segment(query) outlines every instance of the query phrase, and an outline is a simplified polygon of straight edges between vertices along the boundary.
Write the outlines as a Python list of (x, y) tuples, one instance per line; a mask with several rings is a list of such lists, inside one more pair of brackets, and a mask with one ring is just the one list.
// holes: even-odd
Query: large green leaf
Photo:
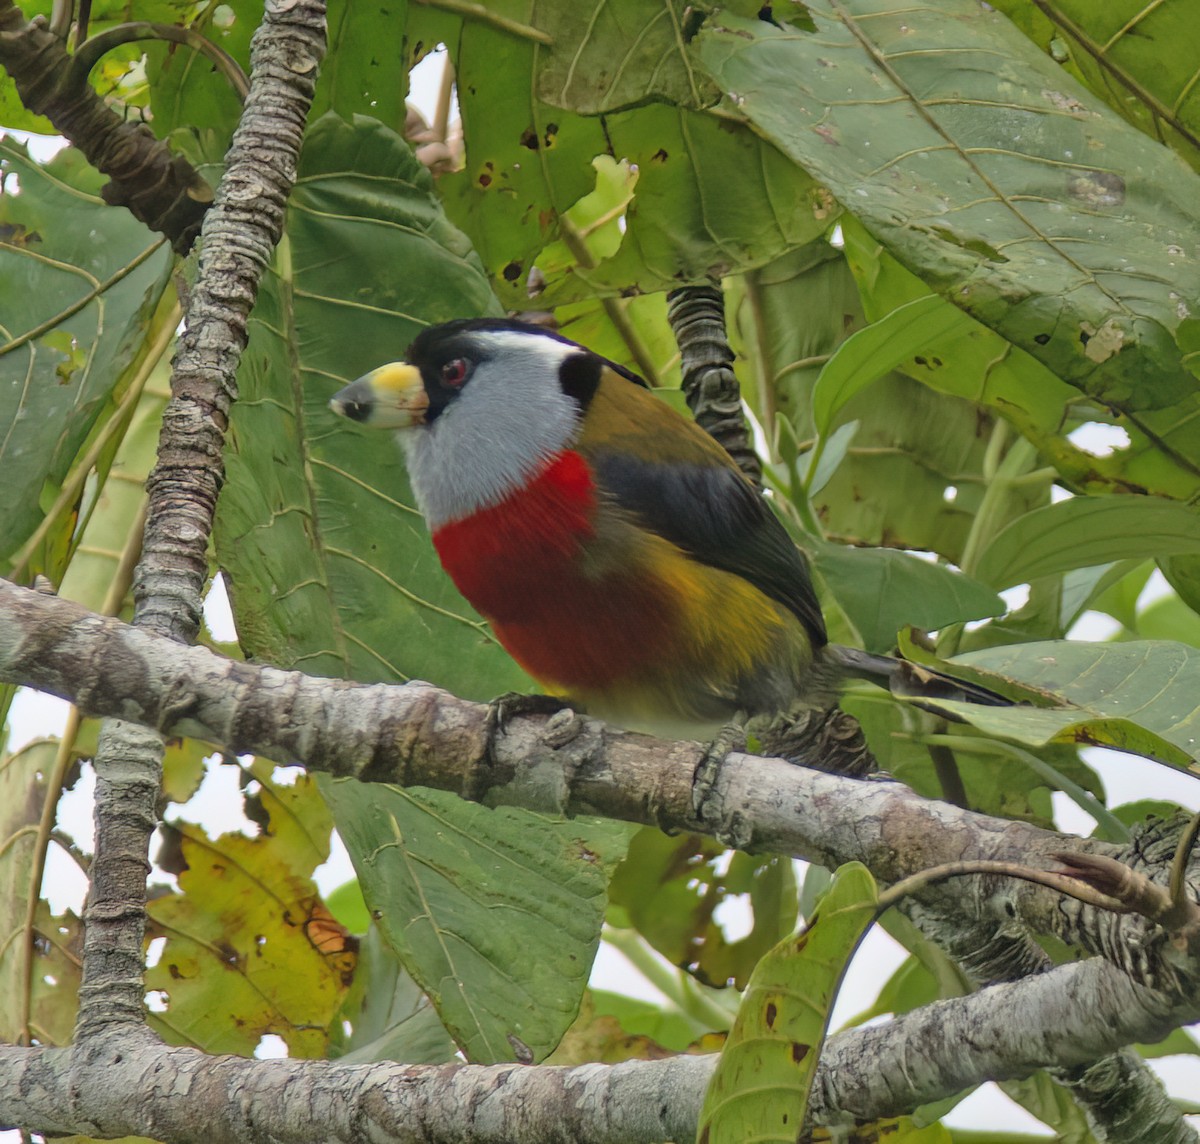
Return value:
[[(1140, 411), (1138, 425), (1123, 417), (1118, 420), (1131, 443), (1101, 458), (1075, 445), (1068, 434), (1082, 421), (1111, 420), (1111, 413), (1081, 400), (1078, 390), (1062, 382), (1043, 363), (942, 298), (947, 331), (896, 368), (935, 390), (985, 404), (1018, 427), (1076, 488), (1099, 492), (1145, 491), (1183, 498), (1190, 497), (1197, 488), (1196, 459), (1200, 454), (1200, 417), (1188, 414), (1197, 402), (1196, 394), (1186, 396), (1178, 406), (1159, 411)], [(856, 219), (843, 217), (846, 256), (858, 283), (867, 318), (880, 323), (910, 304), (933, 297), (920, 279), (904, 268)]]
[(1115, 644), (1095, 644), (1057, 641), (1006, 646), (968, 653), (953, 662), (998, 673), (1062, 698), (1064, 705), (1051, 708), (984, 708), (969, 704), (949, 703), (945, 706), (988, 734), (1037, 745), (1053, 741), (1110, 746), (1185, 767), (1200, 761), (1200, 651), (1187, 645), (1165, 641), (1137, 641)]
[(1197, 178), (1183, 163), (1093, 99), (1002, 18), (967, 0), (933, 0), (919, 9), (891, 0), (823, 0), (807, 5), (818, 25), (815, 33), (722, 15), (696, 38), (698, 57), (732, 97), (729, 105), (833, 191), (897, 257), (952, 301), (1042, 361), (1066, 381), (1130, 413), (1174, 405), (1193, 390), (1173, 335), (1188, 313), (1185, 300), (1200, 294), (1200, 265), (1186, 255), (1196, 228)]
[(1194, 8), (1188, 3), (1147, 3), (1143, 0), (1107, 0), (1101, 5), (1088, 0), (996, 0), (995, 5), (1124, 117), (1181, 154), (1194, 167), (1200, 167), (1200, 95), (1195, 86), (1195, 61), (1200, 55), (1200, 28)]
[(802, 1136), (807, 1101), (837, 991), (851, 957), (874, 919), (877, 902), (876, 886), (865, 867), (854, 862), (840, 868), (810, 923), (800, 934), (784, 940), (758, 962), (704, 1099), (697, 1138), (699, 1144), (733, 1144), (749, 1140), (791, 1142)]
[(540, 1061), (557, 1043), (576, 1015), (600, 936), (609, 872), (624, 851), (628, 829), (620, 825), (581, 821), (555, 822), (505, 808), (490, 810), (441, 792), (409, 790), (344, 780), (323, 783), (376, 923), (435, 1006), (443, 1022), (472, 1062)]
[(522, 686), (523, 677), (443, 574), (411, 497), (398, 448), (389, 435), (361, 431), (328, 411), (328, 399), (345, 383), (371, 367), (401, 356), (422, 323), (494, 311), (494, 302), (465, 239), (446, 222), (431, 194), (431, 180), (398, 136), (375, 121), (358, 119), (352, 125), (330, 114), (312, 128), (288, 211), (286, 237), (274, 274), (268, 276), (252, 319), (249, 345), (239, 377), (243, 397), (234, 408), (227, 459), (228, 479), (220, 501), (215, 535), (219, 559), (228, 572), (240, 639), (253, 654), (278, 664), (364, 680), (423, 678), (480, 699)]
[(991, 540), (975, 568), (977, 578), (1000, 589), (1071, 569), (1148, 556), (1171, 556), (1200, 553), (1200, 510), (1156, 497), (1076, 497), (1038, 509), (1015, 520)]
[[(62, 151), (45, 167), (29, 161), (21, 146), (0, 138), (0, 175), (20, 182), (20, 191), (0, 196), (0, 398), (0, 463), (4, 472), (4, 494), (0, 502), (0, 556), (11, 556), (37, 527), (80, 448), (105, 412), (123, 373), (137, 355), (171, 263), (170, 252), (125, 211), (115, 211), (96, 194), (101, 180), (73, 149)], [(71, 525), (67, 520), (58, 553), (27, 562), (25, 572), (46, 571), (58, 580)]]
[(908, 623), (931, 631), (947, 624), (1001, 615), (1006, 607), (992, 589), (952, 569), (902, 552), (887, 548), (864, 549), (822, 543), (809, 547), (813, 562), (869, 651), (886, 652), (895, 645), (897, 631)]

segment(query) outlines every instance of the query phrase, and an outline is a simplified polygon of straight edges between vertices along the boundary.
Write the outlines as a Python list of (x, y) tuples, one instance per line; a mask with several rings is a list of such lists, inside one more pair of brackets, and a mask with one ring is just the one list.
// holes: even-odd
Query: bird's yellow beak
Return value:
[(429, 401), (419, 370), (406, 362), (394, 362), (382, 366), (362, 376), (336, 393), (329, 403), (334, 412), (365, 425), (381, 428), (406, 428), (424, 424)]

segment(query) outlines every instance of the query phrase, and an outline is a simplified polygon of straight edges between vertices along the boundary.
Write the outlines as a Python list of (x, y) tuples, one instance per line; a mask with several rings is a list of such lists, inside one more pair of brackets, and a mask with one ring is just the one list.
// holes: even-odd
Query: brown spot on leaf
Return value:
[(520, 277), (522, 270), (522, 264), (516, 261), (511, 261), (502, 269), (502, 275), (507, 282), (514, 282)]
[(652, 162), (664, 163), (669, 158), (669, 154), (665, 149), (661, 148), (650, 158)]
[(519, 141), (521, 146), (534, 151), (538, 150), (540, 146), (540, 142), (536, 131), (532, 128), (526, 128), (522, 133)]
[(768, 1002), (765, 1009), (765, 1020), (768, 1028), (773, 1028), (778, 1014), (777, 1006), (772, 1002)]
[(791, 1056), (794, 1063), (799, 1064), (806, 1058), (811, 1048), (809, 1045), (797, 1042), (793, 1042), (791, 1046)]

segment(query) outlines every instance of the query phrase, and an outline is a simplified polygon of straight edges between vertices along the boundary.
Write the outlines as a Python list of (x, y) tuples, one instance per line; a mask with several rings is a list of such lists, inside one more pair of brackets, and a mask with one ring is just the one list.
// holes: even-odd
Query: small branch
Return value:
[[(955, 877), (990, 874), (1019, 879), (1041, 885), (1098, 908), (1120, 913), (1141, 912), (1130, 906), (1120, 897), (1104, 893), (1077, 880), (1076, 876), (1033, 868), (1014, 862), (987, 860), (972, 860), (945, 864), (927, 869), (895, 883), (880, 895), (879, 912), (897, 905), (903, 898), (918, 892), (928, 886)], [(1064, 856), (1060, 854), (1054, 857), (1065, 862)]]
[[(947, 801), (964, 808), (968, 808), (969, 803), (957, 761), (952, 750), (944, 745), (929, 742), (927, 748), (943, 797)], [(941, 725), (944, 730), (945, 726), (944, 720)]]
[(71, 60), (63, 43), (40, 16), (28, 21), (11, 0), (0, 0), (0, 63), (11, 76), (24, 106), (31, 112), (45, 116), (80, 151), (91, 164), (112, 180), (100, 192), (107, 204), (126, 206), (142, 223), (168, 237), (177, 253), (186, 253), (194, 241), (213, 194), (209, 185), (183, 157), (173, 156), (146, 126), (125, 123), (86, 82), (73, 83), (70, 76)]
[(1182, 882), (1178, 898), (1143, 874), (1114, 859), (1097, 854), (1061, 852), (1052, 856), (1066, 867), (1069, 876), (1120, 902), (1120, 912), (1136, 913), (1173, 934), (1200, 925), (1200, 908)]
[(235, 58), (193, 28), (145, 21), (118, 24), (86, 40), (74, 53), (65, 81), (70, 86), (83, 86), (92, 70), (106, 52), (127, 43), (150, 40), (159, 40), (180, 43), (209, 58), (225, 78), (241, 100), (245, 100), (249, 92), (249, 81)]
[(1200, 813), (1196, 813), (1189, 821), (1179, 840), (1172, 862), (1169, 875), (1168, 890), (1172, 912), (1186, 912), (1192, 903), (1186, 877), (1191, 855), (1200, 831)]
[(735, 355), (729, 345), (724, 316), (724, 295), (716, 286), (690, 286), (668, 293), (668, 319), (680, 350), (684, 393), (698, 424), (729, 452), (746, 476), (759, 488), (763, 484), (761, 463), (749, 437), (742, 409), (739, 383), (731, 367)]

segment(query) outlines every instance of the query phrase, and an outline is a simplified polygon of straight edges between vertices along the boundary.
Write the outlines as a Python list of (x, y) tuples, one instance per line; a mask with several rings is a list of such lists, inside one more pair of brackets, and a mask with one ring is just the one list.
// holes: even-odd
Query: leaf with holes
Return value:
[(854, 952), (874, 919), (878, 895), (871, 875), (862, 864), (853, 863), (840, 867), (809, 924), (800, 934), (787, 938), (762, 958), (752, 975), (737, 1016), (705, 1096), (697, 1139), (702, 1144), (732, 1144), (748, 1140), (794, 1142), (803, 1128), (807, 1099), (839, 985)]

